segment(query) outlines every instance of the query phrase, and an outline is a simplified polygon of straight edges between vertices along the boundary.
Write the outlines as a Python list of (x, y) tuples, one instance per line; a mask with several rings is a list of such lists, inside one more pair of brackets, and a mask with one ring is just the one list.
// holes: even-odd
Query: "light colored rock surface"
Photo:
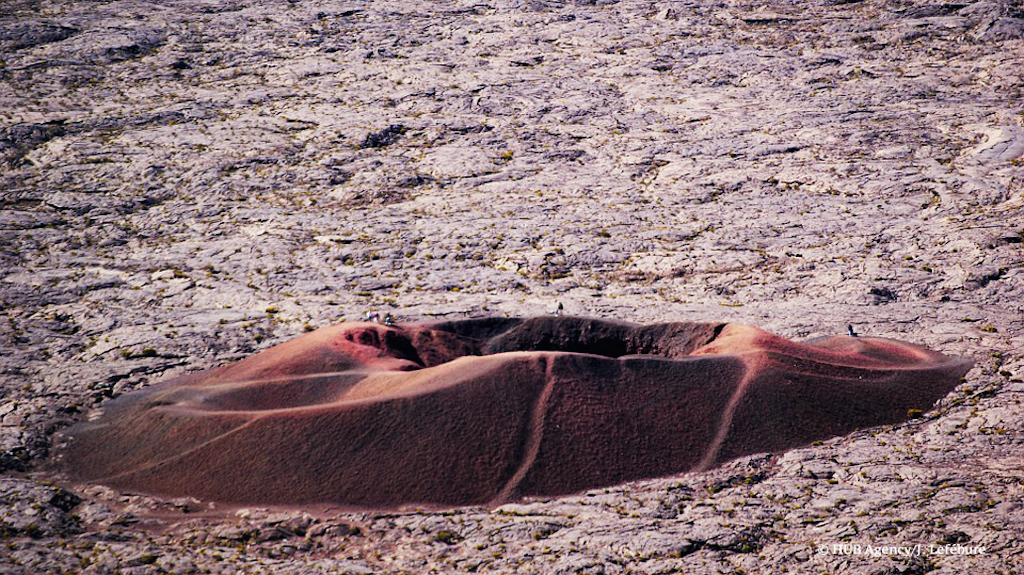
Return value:
[[(851, 3), (637, 2), (212, 2), (64, 2), (6, 2), (0, 16), (0, 352), (2, 572), (173, 573), (362, 573), (369, 572), (704, 573), (761, 572), (920, 573), (1007, 572), (1023, 552), (1020, 509), (1024, 326), (1022, 108), (1024, 13), (1007, 1), (960, 5), (872, 0)], [(855, 330), (978, 358), (978, 365), (937, 411), (907, 425), (867, 431), (781, 455), (745, 459), (721, 470), (623, 486), (559, 500), (451, 512), (365, 513), (206, 510), (201, 502), (153, 500), (76, 486), (77, 506), (33, 473), (55, 431), (109, 397), (178, 372), (220, 364), (319, 326), (381, 308), (405, 319), (549, 312), (560, 300), (568, 313), (634, 320), (738, 320), (798, 339)], [(876, 557), (816, 552), (822, 544), (928, 545), (942, 541), (986, 548), (986, 554), (964, 556)]]

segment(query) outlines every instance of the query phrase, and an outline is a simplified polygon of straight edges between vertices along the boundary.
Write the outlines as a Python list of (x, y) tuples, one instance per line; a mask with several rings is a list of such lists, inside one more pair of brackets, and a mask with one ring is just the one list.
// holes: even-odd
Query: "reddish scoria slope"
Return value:
[(60, 464), (73, 478), (129, 490), (242, 503), (273, 504), (327, 503), (382, 508), (411, 504), (463, 505), (496, 502), (519, 496), (564, 494), (599, 486), (705, 468), (744, 454), (782, 450), (863, 427), (901, 421), (910, 409), (928, 409), (955, 386), (972, 364), (905, 343), (882, 339), (838, 337), (809, 344), (795, 343), (745, 325), (679, 323), (642, 326), (588, 319), (559, 317), (523, 320), (494, 318), (397, 327), (358, 323), (324, 328), (222, 368), (182, 377), (108, 402), (101, 417), (70, 429)]

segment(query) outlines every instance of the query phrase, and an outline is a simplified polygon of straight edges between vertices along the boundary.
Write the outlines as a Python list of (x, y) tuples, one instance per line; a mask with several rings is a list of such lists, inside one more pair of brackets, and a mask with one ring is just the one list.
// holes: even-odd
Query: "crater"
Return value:
[(895, 423), (930, 407), (957, 385), (973, 363), (893, 339), (839, 336), (800, 344), (747, 325), (715, 323), (668, 323), (645, 325), (572, 317), (490, 318), (394, 326), (371, 323), (344, 323), (312, 332), (221, 368), (176, 378), (105, 403), (101, 416), (68, 429), (54, 466), (74, 481), (104, 484), (121, 490), (243, 504), (294, 505), (327, 503), (346, 507), (382, 509), (413, 505), (447, 506), (493, 504), (528, 496), (557, 496), (634, 480), (702, 470), (744, 455), (781, 451), (869, 426)]

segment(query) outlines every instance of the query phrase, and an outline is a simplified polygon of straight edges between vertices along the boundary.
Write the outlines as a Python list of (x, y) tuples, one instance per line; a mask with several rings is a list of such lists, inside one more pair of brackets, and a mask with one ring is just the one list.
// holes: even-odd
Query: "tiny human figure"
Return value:
[(560, 301), (554, 313), (555, 316), (559, 316), (562, 315), (564, 308), (563, 304)]
[(852, 326), (853, 325), (848, 325), (848, 333), (850, 337), (858, 337), (858, 335), (854, 330)]
[(394, 325), (393, 318), (391, 314), (387, 312), (384, 318), (384, 324), (388, 326), (390, 326)]
[(364, 321), (373, 322), (379, 322), (380, 318), (379, 313), (375, 311), (367, 311)]

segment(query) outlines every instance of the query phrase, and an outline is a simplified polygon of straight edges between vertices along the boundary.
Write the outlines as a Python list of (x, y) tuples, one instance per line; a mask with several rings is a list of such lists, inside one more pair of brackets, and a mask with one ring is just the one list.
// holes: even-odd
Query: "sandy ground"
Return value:
[[(986, 1), (952, 4), (874, 0), (859, 2), (435, 1), (1, 1), (0, 8), (0, 528), (0, 573), (354, 573), (499, 572), (545, 573), (911, 573), (1015, 573), (1022, 555), (1024, 308), (1024, 14), (1018, 2)], [(320, 510), (227, 509), (192, 500), (165, 501), (96, 487), (52, 484), (42, 467), (56, 432), (111, 397), (190, 370), (223, 364), (316, 327), (385, 310), (400, 320), (549, 314), (561, 302), (569, 314), (635, 321), (732, 321), (753, 324), (796, 339), (856, 331), (902, 339), (978, 360), (962, 385), (927, 415), (904, 425), (869, 430), (790, 452), (745, 458), (717, 471), (636, 483), (561, 499), (485, 508), (353, 513)]]

